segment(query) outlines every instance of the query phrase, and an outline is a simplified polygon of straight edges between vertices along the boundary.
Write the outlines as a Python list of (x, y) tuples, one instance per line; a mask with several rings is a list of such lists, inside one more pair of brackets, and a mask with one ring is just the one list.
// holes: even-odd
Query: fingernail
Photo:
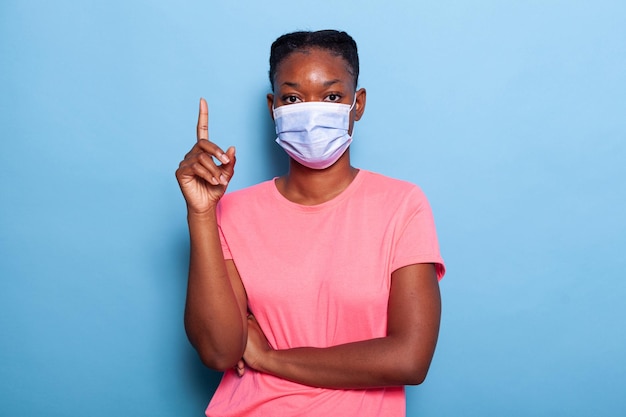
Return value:
[(219, 158), (220, 158), (220, 160), (224, 163), (229, 163), (230, 161), (230, 160), (226, 154), (221, 154)]
[(211, 183), (214, 185), (219, 185), (219, 181), (214, 177), (211, 178)]
[(224, 175), (220, 175), (220, 176), (219, 180), (222, 185), (226, 185), (228, 184), (228, 180), (227, 179)]

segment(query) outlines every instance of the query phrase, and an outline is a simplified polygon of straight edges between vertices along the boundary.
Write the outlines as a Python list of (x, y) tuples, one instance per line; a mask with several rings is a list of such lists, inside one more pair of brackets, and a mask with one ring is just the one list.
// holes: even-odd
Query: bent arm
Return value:
[[(250, 336), (245, 358), (252, 357), (250, 366), (260, 371), (303, 384), (317, 387), (343, 389), (351, 389), (420, 384), (426, 377), (434, 352), (438, 335), (441, 311), (440, 292), (434, 264), (415, 264), (398, 269), (392, 275), (392, 283), (389, 301), (387, 335), (384, 337), (325, 348), (313, 348), (307, 347), (282, 350), (272, 350), (260, 340), (263, 336), (254, 320), (250, 325)], [(248, 349), (260, 349), (254, 353)]]
[(185, 316), (185, 328), (189, 339), (205, 365), (213, 369), (222, 371), (235, 365), (242, 356), (245, 348), (247, 336), (246, 311), (246, 295), (238, 273), (232, 260), (224, 261), (218, 230), (216, 210), (212, 209), (201, 215), (189, 213), (188, 218), (190, 237), (190, 261)]

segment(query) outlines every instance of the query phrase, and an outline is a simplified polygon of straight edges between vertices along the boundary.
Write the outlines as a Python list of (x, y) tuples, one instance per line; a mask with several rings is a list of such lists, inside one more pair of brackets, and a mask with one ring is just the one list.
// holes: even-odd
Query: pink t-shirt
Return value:
[[(417, 263), (436, 263), (439, 278), (443, 277), (444, 267), (439, 251), (431, 209), (425, 196), (417, 186), (367, 171), (361, 170), (348, 188), (335, 198), (321, 205), (303, 206), (289, 201), (282, 196), (272, 180), (225, 195), (221, 200), (218, 213), (224, 257), (234, 261), (247, 292), (249, 309), (255, 316), (271, 346), (276, 349), (300, 347), (324, 347), (385, 336), (387, 308), (392, 272), (401, 267)], [(238, 377), (233, 370), (226, 372), (206, 411), (207, 416), (321, 417), (338, 416), (405, 416), (405, 387), (359, 390), (345, 390), (313, 388), (247, 369), (243, 377)]]

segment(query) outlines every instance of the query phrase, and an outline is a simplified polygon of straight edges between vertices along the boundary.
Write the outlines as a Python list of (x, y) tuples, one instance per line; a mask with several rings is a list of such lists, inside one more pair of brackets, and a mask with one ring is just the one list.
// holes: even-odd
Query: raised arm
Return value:
[(325, 348), (313, 348), (307, 347), (283, 350), (271, 350), (254, 318), (249, 318), (249, 336), (244, 358), (247, 365), (262, 372), (307, 385), (326, 388), (366, 388), (420, 384), (426, 377), (434, 352), (438, 335), (441, 309), (440, 293), (435, 268), (432, 264), (415, 264), (398, 269), (392, 275), (392, 283), (389, 301), (387, 335), (384, 337)]
[(197, 142), (181, 163), (175, 174), (187, 204), (190, 241), (190, 259), (185, 316), (185, 328), (189, 339), (203, 361), (208, 367), (218, 370), (224, 370), (234, 366), (241, 357), (245, 347), (247, 335), (246, 314), (246, 295), (233, 262), (224, 260), (218, 231), (216, 210), (218, 201), (224, 194), (234, 171), (235, 159), (235, 150), (232, 146), (225, 152), (208, 140), (208, 107), (206, 101), (201, 99), (197, 130)]

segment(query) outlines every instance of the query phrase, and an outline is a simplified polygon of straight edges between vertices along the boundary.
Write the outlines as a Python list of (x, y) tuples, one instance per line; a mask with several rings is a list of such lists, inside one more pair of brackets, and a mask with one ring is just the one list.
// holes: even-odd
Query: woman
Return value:
[(208, 140), (207, 104), (201, 100), (196, 143), (177, 169), (177, 178), (187, 203), (191, 251), (185, 322), (188, 337), (207, 367), (226, 372), (206, 412), (208, 416), (400, 416), (405, 414), (404, 385), (422, 383), (427, 373), (437, 341), (440, 317), (439, 280), (444, 273), (430, 208), (419, 187), (350, 166), (350, 146), (354, 123), (362, 117), (366, 102), (366, 89), (357, 89), (359, 67), (356, 42), (343, 31), (296, 32), (279, 37), (272, 46), (270, 60), (271, 94), (267, 95), (268, 109), (275, 122), (279, 143), (291, 157), (287, 175), (224, 196), (235, 167), (235, 148), (222, 149)]

